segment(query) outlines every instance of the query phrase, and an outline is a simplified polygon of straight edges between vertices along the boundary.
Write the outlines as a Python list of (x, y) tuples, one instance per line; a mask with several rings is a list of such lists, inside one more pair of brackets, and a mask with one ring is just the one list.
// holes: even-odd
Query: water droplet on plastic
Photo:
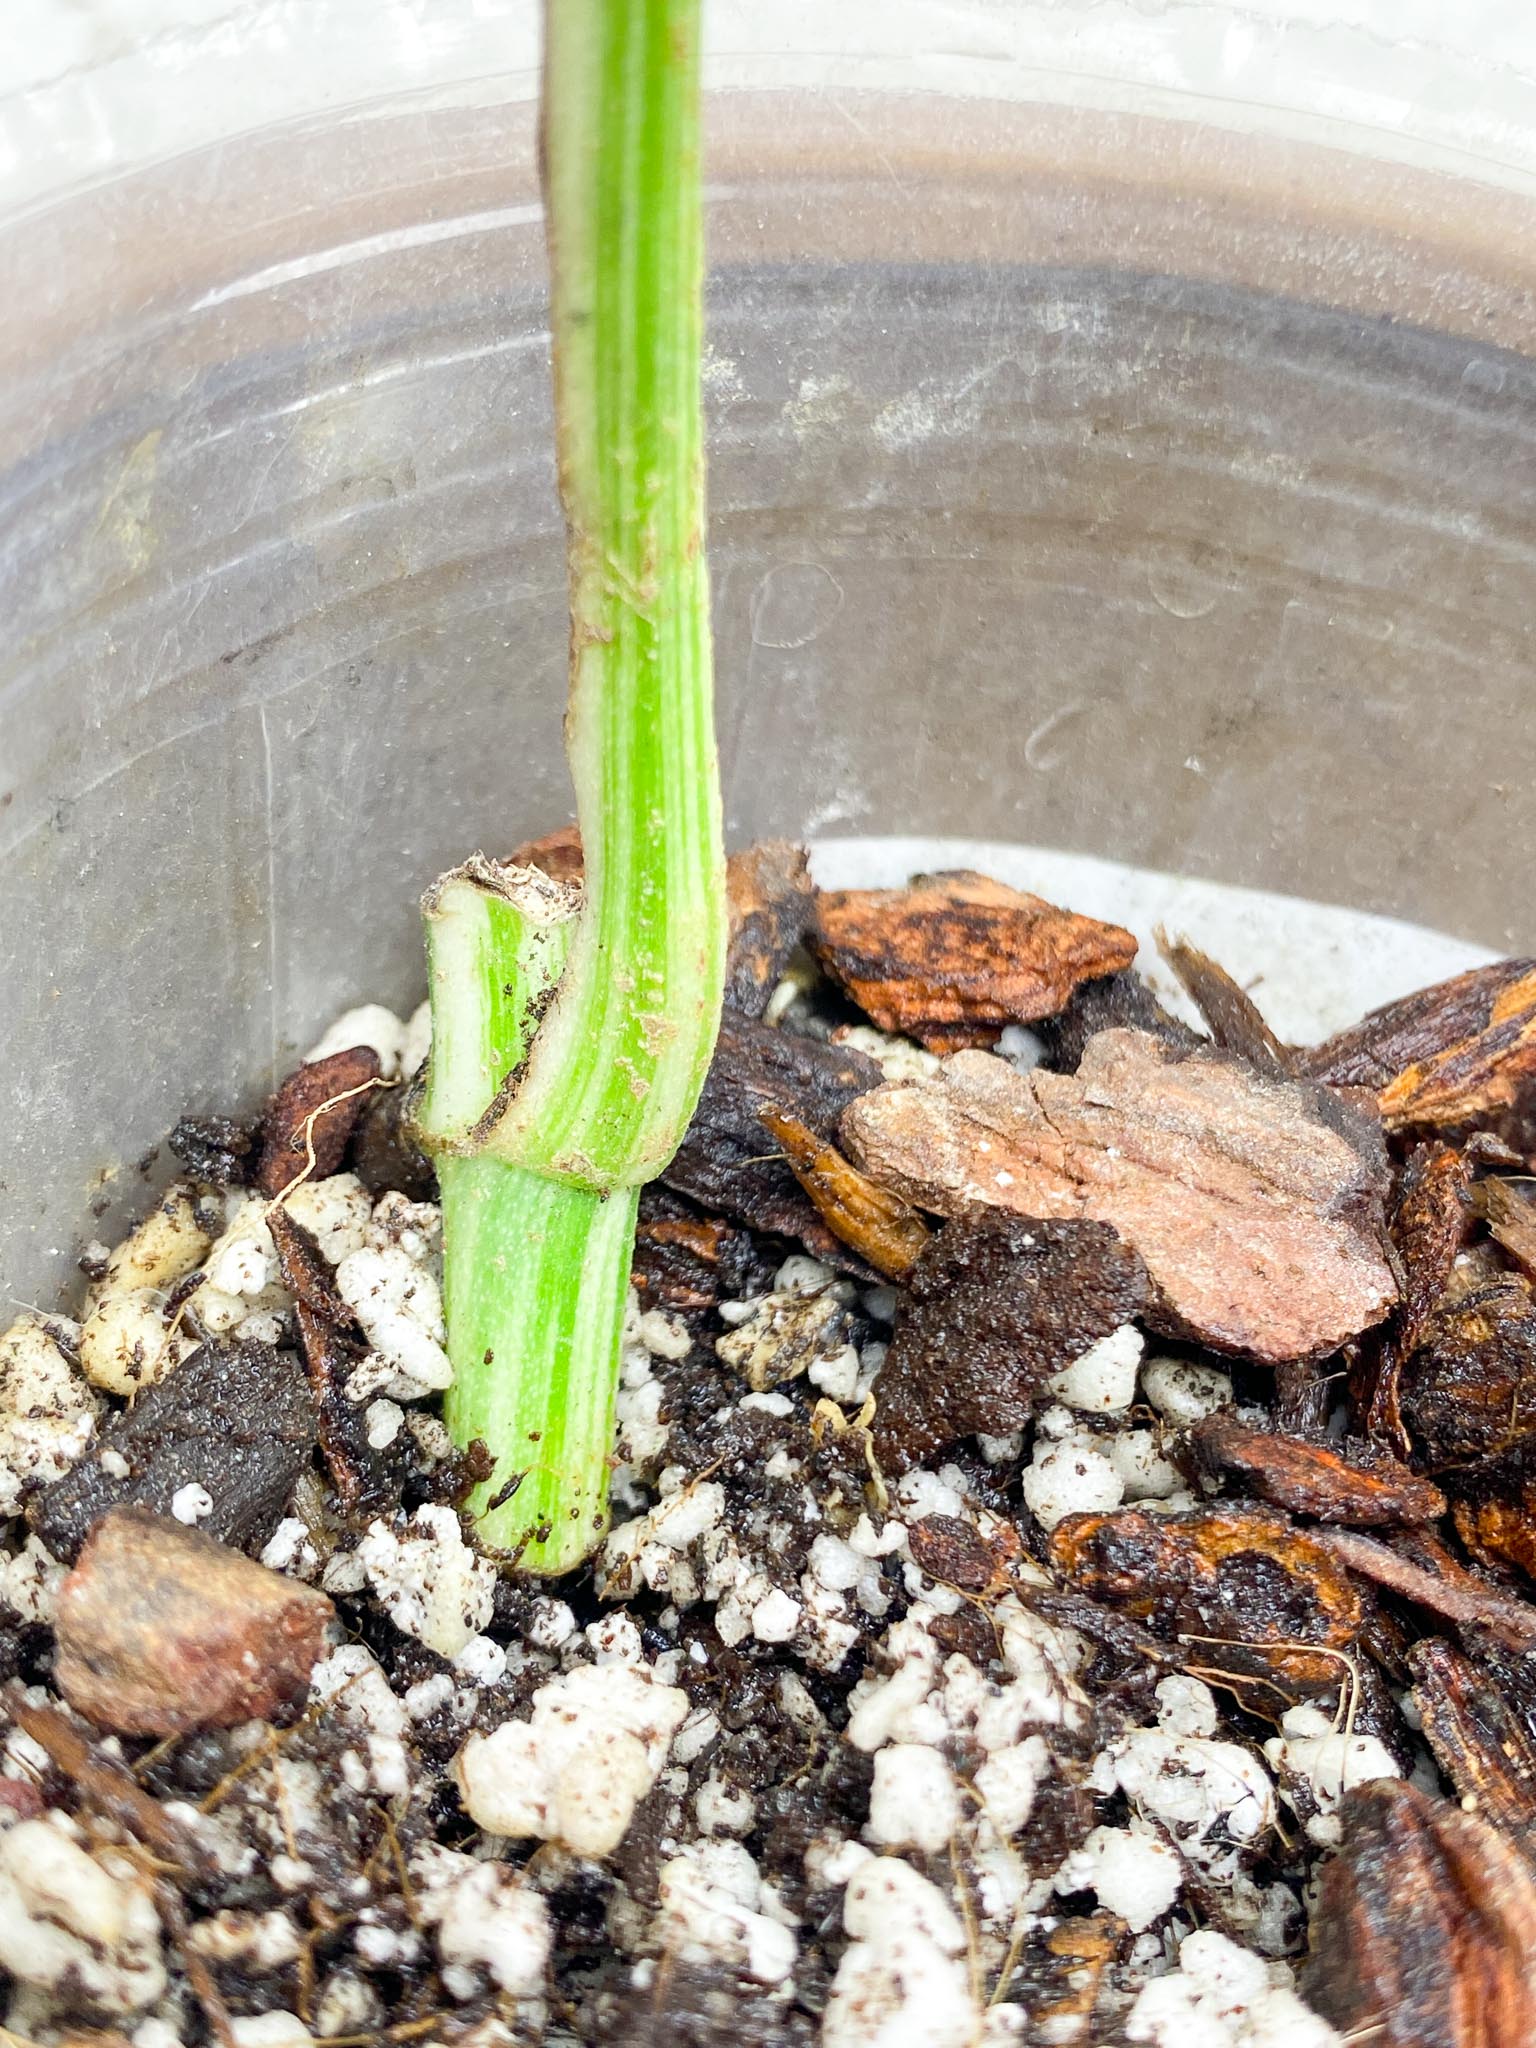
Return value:
[(811, 643), (833, 622), (845, 602), (842, 586), (826, 568), (810, 562), (786, 562), (771, 568), (760, 580), (751, 599), (750, 616), (751, 639), (756, 646), (773, 649), (795, 649)]
[(1149, 563), (1147, 573), (1148, 590), (1156, 603), (1174, 618), (1193, 620), (1210, 615), (1234, 583), (1234, 564), (1229, 550), (1223, 545), (1198, 540), (1162, 548)]

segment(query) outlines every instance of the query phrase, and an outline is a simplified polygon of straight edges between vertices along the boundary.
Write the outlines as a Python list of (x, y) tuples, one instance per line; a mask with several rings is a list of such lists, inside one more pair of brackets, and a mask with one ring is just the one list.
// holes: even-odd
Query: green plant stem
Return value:
[(699, 157), (699, 0), (560, 0), (546, 8), (544, 138), (559, 468), (568, 532), (572, 624), (567, 738), (584, 852), (586, 903), (559, 992), (515, 1088), (503, 1090), (475, 1137), (496, 1156), (589, 1186), (633, 1185), (661, 1171), (682, 1139), (712, 1053), (723, 985), (726, 921), (704, 530), (701, 403), (702, 247)]
[(438, 1161), (445, 1229), (445, 1305), (455, 1378), (445, 1409), (458, 1442), (485, 1439), (497, 1468), (476, 1499), (484, 1535), (534, 1570), (564, 1571), (590, 1551), (604, 1525), (623, 1316), (639, 1187), (671, 1159), (696, 1105), (718, 1030), (726, 947), (726, 899), (714, 727), (702, 464), (702, 241), (699, 157), (699, 0), (548, 0), (543, 133), (560, 483), (567, 525), (572, 628), (567, 738), (585, 859), (584, 896), (476, 857), (425, 898), (434, 1046), (417, 1122)]
[[(438, 1161), (446, 1235), (444, 1300), (457, 1376), (445, 1399), (445, 1419), (457, 1443), (481, 1439), (497, 1453), (497, 1469), (470, 1501), (485, 1541), (510, 1553), (525, 1570), (558, 1573), (579, 1564), (605, 1530), (618, 1358), (627, 1296), (639, 1190), (631, 1187), (604, 1196), (488, 1157), (446, 1157)], [(518, 1472), (524, 1475), (501, 1505), (492, 1506)]]

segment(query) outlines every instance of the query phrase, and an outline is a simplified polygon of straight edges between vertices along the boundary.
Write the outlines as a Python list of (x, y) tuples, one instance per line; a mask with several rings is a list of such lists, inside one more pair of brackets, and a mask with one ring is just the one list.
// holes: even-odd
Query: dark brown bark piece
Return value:
[(284, 1285), (293, 1296), (320, 1448), (334, 1480), (342, 1509), (349, 1514), (375, 1513), (398, 1497), (399, 1483), (390, 1484), (390, 1459), (368, 1444), (364, 1407), (346, 1398), (345, 1383), (367, 1352), (354, 1315), (337, 1293), (328, 1269), (312, 1236), (279, 1206), (268, 1219)]
[(1441, 1300), (1466, 1237), (1469, 1217), (1467, 1198), (1472, 1168), (1466, 1153), (1441, 1143), (1418, 1147), (1404, 1169), (1390, 1226), (1401, 1275), (1401, 1300), (1387, 1333), (1363, 1345), (1349, 1377), (1351, 1399), (1365, 1433), (1407, 1456), (1412, 1448), (1401, 1410), (1402, 1367), (1421, 1342), (1430, 1317)]
[(1350, 1032), (1300, 1055), (1305, 1071), (1329, 1082), (1371, 1086), (1376, 1091), (1383, 1121), (1389, 1130), (1452, 1134), (1491, 1133), (1528, 1157), (1535, 1136), (1530, 1123), (1536, 1104), (1536, 960), (1515, 959), (1465, 973), (1374, 1012)]
[(654, 1182), (641, 1195), (632, 1278), (644, 1306), (687, 1316), (709, 1311), (722, 1299), (756, 1291), (748, 1284), (755, 1251), (748, 1232), (700, 1213), (693, 1205)]
[(1401, 1367), (1398, 1397), (1404, 1425), (1430, 1468), (1503, 1453), (1536, 1432), (1536, 1301), (1527, 1283), (1513, 1276), (1481, 1288), (1435, 1311), (1423, 1326), (1418, 1347)]
[[(168, 1514), (175, 1494), (190, 1483), (204, 1486), (214, 1505), (202, 1526), (214, 1539), (236, 1545), (264, 1542), (275, 1526), (315, 1446), (315, 1419), (303, 1374), (293, 1353), (257, 1343), (215, 1339), (202, 1346), (107, 1424), (97, 1447), (62, 1477), (33, 1496), (26, 1510), (32, 1529), (57, 1557), (73, 1563), (94, 1526), (113, 1508), (145, 1508)], [(104, 1452), (113, 1466), (122, 1459), (128, 1470), (122, 1476), (102, 1466)]]
[(1493, 1003), (1488, 1027), (1467, 1040), (1402, 1070), (1379, 1092), (1378, 1103), (1384, 1124), (1390, 1130), (1490, 1131), (1525, 1149), (1517, 1131), (1536, 1073), (1536, 971), (1507, 987)]
[(810, 879), (805, 849), (788, 841), (769, 839), (729, 855), (726, 870), (730, 925), (724, 1000), (729, 1007), (753, 1019), (760, 1019), (792, 953), (803, 942), (814, 914), (816, 892)]
[(978, 1596), (998, 1596), (1011, 1584), (1012, 1568), (1023, 1552), (1021, 1542), (1011, 1523), (999, 1522), (991, 1536), (985, 1535), (973, 1524), (954, 1516), (936, 1514), (918, 1519), (909, 1526), (909, 1548), (912, 1559), (931, 1579)]
[(1128, 931), (1065, 910), (969, 871), (915, 877), (906, 889), (821, 892), (810, 942), (825, 967), (876, 1024), (941, 1052), (989, 1044), (1009, 1022), (1027, 1023), (1059, 1013), (1078, 984), (1131, 966), (1138, 944)]
[(1045, 1937), (1045, 1949), (1058, 1966), (1051, 1985), (1039, 1984), (1032, 2002), (1031, 2032), (1038, 2041), (1090, 2041), (1104, 1973), (1116, 1958), (1127, 1931), (1125, 1921), (1103, 1910), (1090, 1918), (1074, 1918), (1057, 1923)]
[(1450, 1145), (1421, 1145), (1407, 1163), (1393, 1218), (1393, 1239), (1403, 1263), (1403, 1298), (1392, 1334), (1403, 1355), (1414, 1350), (1446, 1287), (1460, 1247), (1466, 1243), (1466, 1193), (1474, 1174), (1465, 1155)]
[(1238, 1675), (1255, 1672), (1299, 1692), (1340, 1685), (1340, 1661), (1319, 1651), (1346, 1649), (1358, 1636), (1365, 1610), (1359, 1591), (1316, 1533), (1300, 1530), (1283, 1514), (1267, 1506), (1228, 1502), (1178, 1515), (1158, 1516), (1136, 1509), (1068, 1516), (1051, 1535), (1049, 1559), (1074, 1588), (1198, 1647), (1198, 1663)]
[(1274, 1428), (1279, 1433), (1306, 1437), (1324, 1430), (1334, 1403), (1334, 1377), (1321, 1360), (1291, 1360), (1277, 1363), (1274, 1369), (1274, 1389), (1271, 1413)]
[(1203, 1016), (1216, 1046), (1245, 1058), (1258, 1072), (1280, 1079), (1292, 1073), (1292, 1051), (1275, 1036), (1252, 999), (1216, 961), (1184, 939), (1171, 940), (1158, 932), (1159, 948)]
[(258, 1134), (255, 1124), (219, 1115), (181, 1117), (170, 1133), (168, 1145), (193, 1179), (221, 1187), (247, 1184)]
[(1441, 1546), (1421, 1536), (1416, 1556), (1371, 1537), (1343, 1529), (1317, 1532), (1317, 1540), (1337, 1563), (1412, 1602), (1446, 1617), (1477, 1640), (1480, 1635), (1509, 1649), (1525, 1652), (1536, 1650), (1536, 1609), (1462, 1567)]
[(1146, 1298), (1147, 1278), (1141, 1261), (1109, 1226), (1093, 1221), (1046, 1221), (983, 1211), (946, 1224), (919, 1256), (909, 1275), (878, 1386), (874, 1441), (883, 1470), (898, 1473), (973, 1432), (1004, 1435), (1028, 1421), (1043, 1383), (1138, 1313)]
[(67, 1701), (88, 1718), (119, 1733), (160, 1736), (272, 1718), (302, 1704), (332, 1611), (329, 1599), (172, 1520), (130, 1508), (111, 1512), (97, 1527), (59, 1593), (55, 1681)]
[(927, 1226), (915, 1211), (897, 1197), (875, 1185), (829, 1144), (796, 1118), (774, 1107), (761, 1112), (764, 1126), (783, 1151), (792, 1171), (824, 1222), (838, 1238), (887, 1278), (904, 1279), (931, 1236)]
[(1446, 1511), (1446, 1498), (1437, 1486), (1418, 1476), (1380, 1447), (1360, 1439), (1340, 1441), (1279, 1435), (1248, 1424), (1230, 1409), (1207, 1416), (1190, 1434), (1201, 1464), (1210, 1472), (1230, 1475), (1254, 1496), (1292, 1512), (1325, 1521), (1357, 1526), (1395, 1525), (1433, 1520)]
[(1377, 1131), (1326, 1091), (1263, 1079), (1233, 1057), (1209, 1050), (1184, 1055), (1144, 1033), (1115, 1029), (1092, 1040), (1076, 1075), (1018, 1073), (1004, 1060), (976, 1051), (955, 1056), (929, 1081), (885, 1085), (851, 1103), (841, 1119), (842, 1146), (869, 1176), (922, 1208), (953, 1216), (977, 1208), (1108, 1222), (1141, 1254), (1153, 1283), (1153, 1326), (1270, 1363), (1324, 1354), (1381, 1319), (1396, 1298), (1396, 1283), (1383, 1251), (1386, 1166)]
[(1536, 1732), (1506, 1693), (1497, 1675), (1440, 1638), (1432, 1638), (1414, 1645), (1407, 1657), (1414, 1699), (1431, 1752), (1461, 1799), (1472, 1801), (1483, 1817), (1530, 1848), (1536, 1847)]
[(310, 1148), (315, 1158), (309, 1177), (322, 1180), (339, 1169), (349, 1138), (365, 1104), (368, 1082), (379, 1078), (379, 1056), (370, 1048), (359, 1045), (299, 1066), (284, 1082), (269, 1102), (263, 1119), (258, 1186), (268, 1197), (278, 1194), (304, 1171)]
[(1511, 987), (1536, 971), (1536, 959), (1510, 959), (1465, 972), (1374, 1010), (1354, 1026), (1314, 1046), (1298, 1049), (1296, 1058), (1299, 1069), (1314, 1078), (1335, 1085), (1366, 1087), (1378, 1092), (1410, 1066), (1434, 1058), (1483, 1031), (1492, 1020), (1495, 1006)]
[(788, 1112), (821, 1137), (833, 1138), (841, 1111), (856, 1097), (878, 1085), (883, 1077), (876, 1063), (856, 1051), (826, 1045), (726, 1012), (700, 1102), (681, 1147), (661, 1177), (667, 1187), (695, 1201), (706, 1211), (757, 1230), (799, 1239), (813, 1255), (858, 1269), (858, 1263), (822, 1221), (761, 1122), (761, 1110), (771, 1106)]
[(1446, 1490), (1451, 1493), (1454, 1527), (1472, 1559), (1486, 1567), (1514, 1569), (1536, 1580), (1536, 1437), (1530, 1437), (1502, 1456), (1481, 1459), (1453, 1469), (1445, 1475)]
[(1491, 1176), (1478, 1185), (1475, 1207), (1494, 1238), (1528, 1278), (1536, 1278), (1536, 1207), (1519, 1195), (1507, 1180)]
[(509, 857), (506, 866), (535, 866), (555, 881), (565, 885), (580, 884), (584, 877), (584, 857), (579, 829), (573, 821), (518, 846)]
[(1308, 2002), (1349, 2039), (1381, 2048), (1522, 2048), (1536, 2036), (1536, 1885), (1521, 1850), (1480, 1819), (1401, 1780), (1381, 1779), (1353, 1788), (1339, 1805), (1344, 1845), (1323, 1867), (1311, 1919), (1311, 1958), (1301, 1985)]
[(417, 1142), (412, 1118), (414, 1090), (408, 1087), (368, 1090), (352, 1137), (350, 1165), (371, 1195), (376, 1196), (396, 1190), (414, 1201), (437, 1200), (438, 1190), (434, 1164)]
[(1083, 983), (1074, 992), (1067, 1005), (1056, 1018), (1040, 1021), (1036, 1028), (1046, 1047), (1046, 1064), (1056, 1071), (1075, 1074), (1089, 1042), (1102, 1030), (1131, 1029), (1145, 1033), (1181, 1050), (1192, 1050), (1203, 1043), (1198, 1033), (1166, 1011), (1142, 976), (1133, 968), (1119, 973)]

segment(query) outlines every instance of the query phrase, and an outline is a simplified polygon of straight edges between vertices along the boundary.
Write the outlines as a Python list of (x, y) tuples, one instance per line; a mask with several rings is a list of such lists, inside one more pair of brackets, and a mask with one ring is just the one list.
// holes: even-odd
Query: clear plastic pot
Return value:
[[(1157, 0), (714, 0), (711, 20), (712, 535), (730, 832), (947, 833), (1015, 840), (1382, 911), (1502, 948), (1532, 943), (1532, 558), (1536, 508), (1536, 21), (1521, 3), (1447, 8), (1435, 0), (1166, 5)], [(413, 900), (427, 878), (477, 844), (499, 850), (567, 815), (558, 718), (564, 684), (562, 556), (552, 472), (533, 119), (537, 18), (533, 0), (13, 0), (0, 30), (0, 864), (8, 950), (1, 1027), (10, 1078), (0, 1282), (16, 1298), (51, 1299), (97, 1202), (134, 1200), (133, 1159), (186, 1107), (247, 1099), (349, 999), (412, 1000), (420, 980)]]

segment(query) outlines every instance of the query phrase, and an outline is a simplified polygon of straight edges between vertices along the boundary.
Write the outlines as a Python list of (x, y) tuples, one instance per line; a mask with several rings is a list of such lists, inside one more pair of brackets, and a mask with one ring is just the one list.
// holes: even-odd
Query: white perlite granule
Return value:
[(472, 1735), (456, 1760), (456, 1774), (465, 1807), (477, 1824), (494, 1834), (555, 1840), (581, 1855), (604, 1857), (619, 1845), (639, 1800), (651, 1789), (665, 1761), (671, 1737), (688, 1713), (687, 1695), (678, 1688), (657, 1684), (631, 1663), (577, 1666), (535, 1692), (530, 1719), (503, 1723), (489, 1735)]
[(485, 1861), (429, 1843), (412, 1852), (411, 1868), (422, 1924), (435, 1929), (445, 1986), (454, 1998), (471, 1999), (481, 1992), (484, 1976), (512, 1997), (529, 1998), (541, 1993), (553, 1938), (546, 1903), (520, 1873), (497, 1861)]
[(495, 1565), (474, 1553), (465, 1542), (457, 1515), (449, 1507), (428, 1504), (418, 1507), (403, 1533), (397, 1534), (384, 1520), (373, 1521), (355, 1555), (396, 1626), (447, 1658), (457, 1655), (492, 1619), (497, 1578)]
[(392, 1081), (400, 1076), (407, 1032), (407, 1025), (395, 1012), (380, 1004), (368, 1003), (344, 1012), (332, 1023), (318, 1042), (304, 1057), (304, 1064), (311, 1064), (334, 1054), (360, 1047), (371, 1048), (379, 1059), (381, 1078)]
[(1124, 2028), (1128, 2040), (1158, 2048), (1343, 2048), (1343, 2036), (1303, 2004), (1291, 1987), (1286, 1966), (1269, 1964), (1214, 1931), (1202, 1930), (1186, 1937), (1179, 1948), (1179, 1969), (1148, 1984), (1139, 1995)]
[(848, 1882), (843, 1911), (845, 1929), (852, 1940), (839, 1965), (826, 2005), (821, 2036), (822, 2048), (978, 2048), (983, 2017), (974, 1996), (966, 1956), (965, 1932), (957, 1915), (939, 1889), (902, 1860), (864, 1856)]
[(1319, 1810), (1305, 1821), (1308, 1838), (1323, 1847), (1336, 1847), (1341, 1839), (1341, 1823), (1336, 1810), (1345, 1792), (1356, 1785), (1377, 1779), (1403, 1776), (1402, 1767), (1376, 1735), (1348, 1732), (1316, 1706), (1302, 1705), (1287, 1710), (1281, 1720), (1281, 1734), (1264, 1742), (1265, 1755), (1283, 1778), (1305, 1781)]
[(660, 1910), (651, 1936), (664, 1954), (695, 1962), (720, 1961), (767, 1986), (782, 1984), (794, 1967), (798, 1943), (792, 1929), (762, 1910), (766, 1893), (754, 1858), (737, 1842), (715, 1841), (695, 1844), (669, 1859), (662, 1867), (658, 1883)]
[(1144, 1347), (1140, 1331), (1128, 1323), (1101, 1340), (1046, 1383), (1050, 1393), (1070, 1408), (1089, 1413), (1118, 1413), (1129, 1409), (1135, 1398), (1138, 1368)]
[(23, 1984), (50, 1991), (71, 1988), (107, 2014), (126, 2015), (153, 2005), (166, 1988), (159, 1920), (148, 1889), (128, 1854), (108, 1848), (89, 1854), (62, 1826), (41, 1818), (21, 1821), (0, 1836), (0, 1965)]

